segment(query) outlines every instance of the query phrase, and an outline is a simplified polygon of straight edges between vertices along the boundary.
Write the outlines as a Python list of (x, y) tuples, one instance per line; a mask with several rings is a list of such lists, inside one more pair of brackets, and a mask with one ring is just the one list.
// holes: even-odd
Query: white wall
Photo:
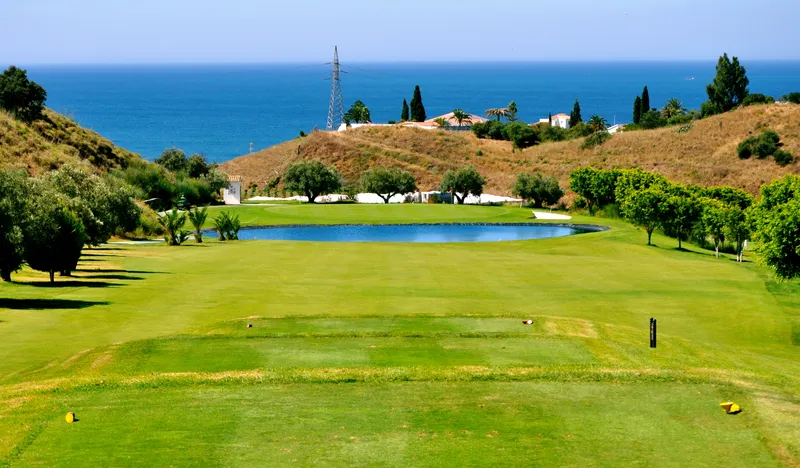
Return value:
[(230, 182), (228, 187), (223, 190), (223, 200), (226, 205), (239, 205), (241, 202), (241, 195), (242, 191), (241, 188), (242, 182)]

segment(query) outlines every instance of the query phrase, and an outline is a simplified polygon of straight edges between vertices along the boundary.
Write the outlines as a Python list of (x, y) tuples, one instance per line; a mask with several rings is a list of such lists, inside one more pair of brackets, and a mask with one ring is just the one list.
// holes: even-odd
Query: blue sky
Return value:
[(0, 0), (0, 64), (86, 63), (307, 62), (329, 61), (333, 44), (338, 44), (344, 61), (443, 61), (628, 60), (714, 60), (725, 51), (744, 59), (800, 59), (800, 7), (797, 0), (762, 0), (756, 3), (737, 0), (307, 0), (277, 1), (272, 0)]

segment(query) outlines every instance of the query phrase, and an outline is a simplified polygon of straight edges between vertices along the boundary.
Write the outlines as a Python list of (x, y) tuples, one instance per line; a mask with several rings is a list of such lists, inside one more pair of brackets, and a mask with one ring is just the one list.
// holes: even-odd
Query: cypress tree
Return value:
[(637, 96), (634, 102), (633, 113), (633, 123), (638, 125), (640, 123), (642, 111), (642, 100), (640, 96)]
[(570, 114), (570, 122), (569, 126), (572, 127), (582, 122), (581, 111), (578, 99), (576, 99), (572, 112)]
[(649, 94), (647, 86), (645, 86), (641, 97), (641, 108), (640, 106), (641, 111), (640, 112), (642, 115), (651, 110), (650, 105), (650, 101)]
[(418, 84), (414, 91), (413, 97), (410, 104), (410, 113), (411, 121), (418, 122), (422, 122), (426, 120), (426, 114), (424, 106), (422, 102), (422, 98), (420, 88)]
[(409, 107), (407, 102), (405, 98), (403, 101), (401, 115), (401, 121), (405, 122), (409, 120)]
[(552, 114), (550, 111), (548, 114), (548, 122), (551, 126), (552, 124)]

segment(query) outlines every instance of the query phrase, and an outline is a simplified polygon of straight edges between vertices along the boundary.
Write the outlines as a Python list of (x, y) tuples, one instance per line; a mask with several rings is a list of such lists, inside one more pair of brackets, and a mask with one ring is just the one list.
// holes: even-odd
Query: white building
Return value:
[(229, 176), (228, 179), (229, 185), (223, 191), (223, 200), (226, 205), (237, 205), (241, 204), (242, 184), (243, 180), (242, 176)]
[(569, 128), (570, 117), (568, 114), (560, 113), (555, 115), (552, 115), (551, 120), (546, 119), (540, 119), (538, 123), (550, 123), (554, 127), (558, 127), (566, 129)]
[(616, 124), (607, 128), (608, 133), (613, 134), (617, 133), (619, 131), (623, 130), (625, 126), (625, 124)]

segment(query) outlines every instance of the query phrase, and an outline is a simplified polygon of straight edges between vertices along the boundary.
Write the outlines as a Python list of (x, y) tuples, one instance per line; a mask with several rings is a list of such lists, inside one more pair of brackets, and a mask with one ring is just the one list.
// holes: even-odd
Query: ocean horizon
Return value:
[[(305, 131), (325, 128), (331, 85), (331, 65), (319, 63), (282, 63), (182, 64), (26, 65), (30, 77), (48, 90), (48, 106), (112, 140), (116, 144), (152, 160), (168, 147), (178, 147), (189, 153), (204, 153), (210, 161), (221, 162), (249, 153), (251, 141), (255, 151), (286, 141)], [(584, 120), (597, 113), (612, 123), (630, 123), (634, 99), (647, 84), (653, 107), (660, 107), (669, 98), (678, 97), (688, 109), (697, 109), (706, 98), (705, 87), (714, 78), (716, 61), (665, 61), (419, 62), (342, 62), (342, 85), (345, 108), (360, 98), (369, 107), (373, 122), (399, 120), (403, 98), (410, 100), (415, 85), (420, 85), (428, 118), (447, 113), (458, 107), (481, 116), (487, 108), (506, 106), (512, 100), (517, 103), (521, 120), (532, 122), (560, 112), (569, 113), (576, 98), (580, 101)], [(786, 60), (742, 61), (747, 70), (751, 92), (767, 94), (776, 98), (793, 91), (800, 91), (800, 61)]]

